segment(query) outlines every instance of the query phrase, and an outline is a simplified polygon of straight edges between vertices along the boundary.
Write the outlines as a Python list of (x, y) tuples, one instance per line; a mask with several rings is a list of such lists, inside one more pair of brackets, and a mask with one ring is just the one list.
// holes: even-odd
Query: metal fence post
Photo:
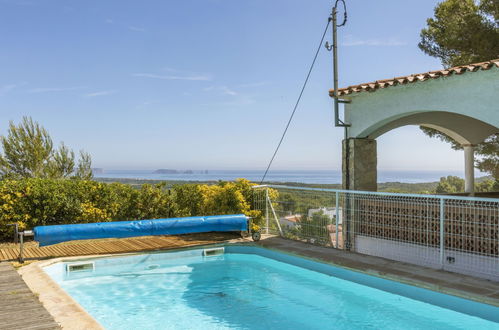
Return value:
[(340, 192), (336, 191), (335, 196), (336, 212), (335, 231), (335, 248), (339, 249), (339, 193)]
[(444, 253), (445, 243), (444, 230), (445, 210), (445, 202), (444, 198), (440, 198), (440, 263), (443, 269), (444, 263)]
[(19, 234), (20, 238), (20, 247), (19, 258), (19, 263), (24, 263), (24, 232), (20, 232)]
[(265, 209), (266, 227), (266, 234), (269, 234), (269, 208), (268, 210), (269, 196), (268, 191), (269, 187), (265, 188)]

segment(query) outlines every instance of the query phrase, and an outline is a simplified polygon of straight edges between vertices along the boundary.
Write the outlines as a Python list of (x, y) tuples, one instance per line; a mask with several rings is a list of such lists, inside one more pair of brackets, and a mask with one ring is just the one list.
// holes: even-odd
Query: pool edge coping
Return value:
[(42, 269), (51, 264), (63, 261), (71, 260), (79, 257), (64, 257), (47, 260), (38, 261), (22, 267), (17, 270), (26, 284), (35, 295), (37, 295), (44, 308), (49, 312), (57, 323), (64, 329), (84, 330), (85, 329), (104, 329), (86, 310), (63, 289)]
[[(421, 288), (492, 306), (499, 307), (499, 299), (492, 298), (423, 281), (411, 279), (406, 277), (387, 273), (381, 273), (372, 269), (360, 269), (316, 257), (312, 257), (293, 251), (289, 251), (282, 247), (266, 246), (253, 242), (222, 242), (203, 245), (184, 247), (173, 249), (162, 249), (151, 251), (143, 251), (114, 254), (105, 254), (63, 257), (37, 261), (18, 269), (18, 272), (31, 290), (38, 295), (40, 301), (55, 320), (63, 329), (104, 329), (98, 322), (45, 272), (42, 268), (55, 263), (69, 261), (75, 261), (100, 258), (119, 257), (144, 254), (152, 254), (185, 251), (217, 246), (251, 246), (305, 259), (327, 265), (375, 277)], [(61, 305), (65, 306), (65, 310), (61, 312)]]

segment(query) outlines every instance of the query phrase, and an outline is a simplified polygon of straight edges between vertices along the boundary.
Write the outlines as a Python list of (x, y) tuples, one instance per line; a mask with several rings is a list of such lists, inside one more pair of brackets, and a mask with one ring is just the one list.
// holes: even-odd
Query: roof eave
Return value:
[[(374, 91), (398, 85), (405, 85), (409, 83), (421, 82), (432, 79), (454, 75), (459, 75), (468, 72), (476, 72), (482, 70), (488, 70), (494, 67), (499, 68), (499, 59), (495, 59), (493, 60), (460, 66), (439, 70), (399, 77), (389, 79), (379, 80), (372, 82), (349, 86), (345, 88), (338, 89), (338, 96), (352, 96), (355, 94), (366, 91), (374, 92)], [(329, 91), (329, 97), (334, 97), (334, 88)]]

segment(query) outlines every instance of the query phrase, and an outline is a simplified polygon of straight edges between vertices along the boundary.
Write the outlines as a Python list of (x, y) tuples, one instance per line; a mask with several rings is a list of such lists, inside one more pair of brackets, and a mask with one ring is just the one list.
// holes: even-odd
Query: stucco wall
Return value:
[(444, 111), (472, 117), (499, 128), (499, 68), (494, 67), (488, 70), (480, 70), (476, 72), (466, 72), (460, 75), (456, 75), (401, 85), (394, 86), (372, 92), (361, 92), (350, 95), (351, 103), (345, 105), (345, 120), (352, 125), (349, 129), (349, 137), (366, 137), (377, 138), (369, 135), (374, 131), (396, 119), (420, 112)]
[[(449, 250), (445, 250), (444, 255), (444, 263), (440, 265), (440, 252), (438, 248), (396, 241), (356, 235), (354, 250), (359, 253), (415, 264), (438, 269), (442, 269), (450, 271), (482, 278), (499, 281), (499, 263), (496, 258), (492, 257)], [(450, 263), (448, 258), (452, 258)]]

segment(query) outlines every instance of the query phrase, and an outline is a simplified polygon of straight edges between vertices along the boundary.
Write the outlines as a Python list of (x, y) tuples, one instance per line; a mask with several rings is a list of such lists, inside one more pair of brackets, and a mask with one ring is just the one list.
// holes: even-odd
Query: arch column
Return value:
[(343, 181), (343, 189), (373, 191), (377, 191), (377, 145), (376, 140), (367, 138), (349, 138), (343, 141), (343, 158), (342, 163)]
[(465, 193), (474, 194), (474, 184), (475, 180), (474, 175), (474, 150), (475, 146), (471, 144), (466, 144), (468, 145), (463, 145), (464, 152), (465, 170)]

